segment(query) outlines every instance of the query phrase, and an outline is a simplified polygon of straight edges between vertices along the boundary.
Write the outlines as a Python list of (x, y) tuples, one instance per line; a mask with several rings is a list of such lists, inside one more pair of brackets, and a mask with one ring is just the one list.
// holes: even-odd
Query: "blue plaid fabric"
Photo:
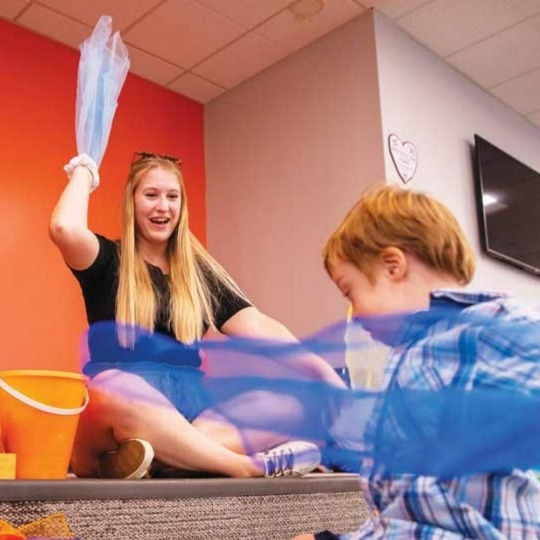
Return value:
[[(468, 389), (491, 388), (527, 392), (540, 390), (540, 310), (499, 293), (438, 290), (432, 293), (430, 311), (453, 314), (430, 321), (429, 327), (412, 327), (391, 350), (384, 376), (384, 388), (399, 388), (415, 390), (435, 390), (447, 387)], [(405, 475), (386, 477), (378, 476), (371, 464), (364, 464), (361, 474), (361, 487), (372, 513), (357, 532), (340, 536), (341, 540), (414, 538), (443, 540), (472, 539), (540, 539), (540, 483), (533, 472), (515, 470), (507, 474), (477, 475), (444, 480), (433, 477)], [(378, 420), (376, 408), (373, 424)]]

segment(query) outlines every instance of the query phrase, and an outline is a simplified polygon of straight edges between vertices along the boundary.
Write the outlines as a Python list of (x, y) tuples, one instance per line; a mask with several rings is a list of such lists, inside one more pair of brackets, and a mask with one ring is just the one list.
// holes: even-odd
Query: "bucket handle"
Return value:
[(27, 405), (40, 411), (56, 415), (69, 416), (79, 414), (84, 411), (89, 402), (89, 394), (87, 388), (85, 387), (84, 403), (79, 408), (69, 409), (60, 408), (48, 405), (35, 400), (25, 395), (9, 385), (9, 384), (0, 377), (0, 388), (16, 399)]

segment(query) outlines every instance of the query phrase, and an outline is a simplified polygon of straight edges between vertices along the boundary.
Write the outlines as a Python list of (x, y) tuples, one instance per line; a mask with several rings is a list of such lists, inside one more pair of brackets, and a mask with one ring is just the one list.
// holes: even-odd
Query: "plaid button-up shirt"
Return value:
[[(384, 378), (384, 388), (401, 388), (409, 390), (434, 390), (451, 387), (466, 389), (491, 388), (525, 392), (540, 390), (540, 311), (499, 293), (438, 290), (432, 293), (432, 308), (448, 309), (458, 316), (441, 317), (415, 336), (414, 330), (391, 350)], [(371, 509), (371, 516), (356, 532), (340, 536), (341, 540), (414, 538), (443, 540), (472, 539), (540, 539), (540, 483), (532, 471), (514, 470), (507, 474), (472, 475), (445, 480), (426, 476), (398, 475), (382, 478), (370, 467), (361, 471), (361, 488)], [(473, 338), (475, 361), (463, 361), (463, 341)], [(476, 325), (472, 333), (468, 317), (486, 320), (486, 325)], [(503, 332), (496, 321), (504, 322)]]

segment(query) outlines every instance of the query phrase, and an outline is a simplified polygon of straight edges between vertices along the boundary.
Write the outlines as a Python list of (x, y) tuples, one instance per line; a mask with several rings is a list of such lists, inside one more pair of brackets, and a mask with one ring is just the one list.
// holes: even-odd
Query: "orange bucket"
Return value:
[(0, 423), (5, 451), (16, 454), (16, 479), (61, 479), (66, 477), (79, 416), (88, 403), (88, 396), (85, 377), (80, 374), (57, 371), (26, 370), (0, 372)]

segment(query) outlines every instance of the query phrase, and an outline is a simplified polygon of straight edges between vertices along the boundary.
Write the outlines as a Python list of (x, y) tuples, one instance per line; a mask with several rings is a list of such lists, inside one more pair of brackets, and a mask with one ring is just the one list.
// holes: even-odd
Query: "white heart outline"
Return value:
[[(394, 166), (401, 180), (406, 184), (411, 181), (415, 174), (418, 166), (418, 154), (415, 145), (409, 141), (402, 141), (400, 137), (395, 133), (391, 133), (388, 137), (388, 144), (390, 155), (394, 164)], [(410, 164), (404, 164), (399, 158), (394, 155), (394, 151), (397, 151), (395, 146), (392, 145), (394, 141), (398, 145), (396, 146), (403, 148), (405, 147), (413, 149), (413, 157), (410, 153), (406, 153), (408, 157), (413, 159), (413, 164), (412, 169)], [(410, 170), (409, 174), (405, 171), (402, 170), (402, 165), (407, 166)]]

